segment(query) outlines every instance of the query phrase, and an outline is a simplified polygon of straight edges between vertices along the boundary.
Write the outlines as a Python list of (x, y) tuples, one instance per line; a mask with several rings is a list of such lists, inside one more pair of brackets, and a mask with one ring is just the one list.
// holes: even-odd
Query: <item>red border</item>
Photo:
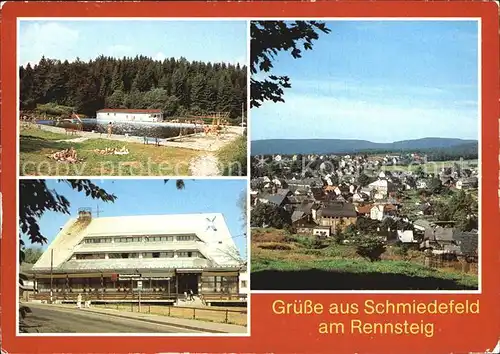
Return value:
[[(3, 347), (10, 353), (39, 352), (162, 352), (189, 351), (218, 352), (222, 351), (281, 352), (394, 352), (419, 353), (482, 352), (494, 346), (500, 336), (499, 303), (500, 284), (497, 273), (499, 260), (500, 238), (497, 231), (499, 217), (498, 198), (499, 105), (499, 73), (498, 9), (493, 2), (412, 2), (408, 1), (368, 2), (361, 1), (345, 2), (331, 2), (319, 1), (314, 3), (304, 2), (170, 2), (78, 3), (74, 2), (8, 3), (2, 8), (2, 28), (1, 39), (3, 56), (1, 63), (2, 111), (3, 170), (1, 184), (4, 200), (4, 227), (1, 253), (2, 291), (2, 323)], [(482, 21), (482, 112), (483, 116), (482, 139), (482, 184), (483, 188), (482, 205), (483, 233), (482, 237), (483, 295), (351, 295), (347, 294), (306, 296), (300, 295), (252, 295), (252, 336), (245, 338), (202, 338), (184, 337), (163, 339), (156, 337), (15, 337), (15, 310), (17, 278), (15, 263), (16, 244), (19, 240), (16, 231), (16, 115), (16, 17), (322, 17), (480, 17)], [(435, 319), (437, 333), (433, 338), (390, 336), (318, 336), (315, 325), (322, 320), (318, 317), (279, 317), (271, 315), (270, 304), (277, 298), (293, 300), (297, 298), (328, 302), (361, 302), (368, 298), (402, 301), (415, 299), (422, 300), (481, 299), (481, 315), (468, 317), (442, 316)], [(323, 321), (335, 321), (330, 315)], [(420, 316), (413, 319), (420, 322)]]

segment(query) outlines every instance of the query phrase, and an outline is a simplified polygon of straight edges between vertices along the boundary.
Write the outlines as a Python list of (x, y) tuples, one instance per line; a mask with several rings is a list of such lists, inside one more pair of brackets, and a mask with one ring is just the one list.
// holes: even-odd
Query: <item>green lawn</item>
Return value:
[[(61, 134), (35, 129), (26, 129), (21, 131), (20, 142), (20, 175), (27, 176), (27, 175), (36, 176), (44, 175), (51, 176), (99, 176), (103, 175), (124, 176), (145, 176), (149, 175), (158, 176), (189, 175), (189, 163), (192, 158), (199, 156), (200, 152), (180, 148), (160, 147), (135, 143), (128, 143), (104, 139), (91, 139), (81, 142), (60, 142), (56, 140), (71, 139), (79, 136)], [(46, 156), (50, 154), (70, 147), (74, 148), (82, 162), (72, 164), (54, 161)], [(101, 155), (95, 152), (94, 149), (117, 148), (124, 147), (130, 151), (128, 155)]]
[(80, 135), (70, 135), (61, 133), (57, 133), (35, 128), (30, 128), (26, 129), (22, 129), (21, 134), (21, 138), (27, 138), (32, 140), (34, 145), (38, 139), (43, 140), (54, 141), (61, 140), (72, 139), (80, 137)]
[(240, 136), (230, 143), (223, 147), (217, 152), (217, 156), (220, 166), (222, 167), (223, 175), (228, 176), (247, 176), (247, 140), (246, 136)]
[(478, 278), (476, 274), (467, 273), (451, 268), (433, 268), (423, 265), (423, 252), (411, 250), (405, 255), (401, 254), (399, 247), (388, 247), (380, 261), (372, 262), (358, 256), (354, 245), (339, 245), (333, 242), (326, 241), (320, 244), (311, 241), (311, 238), (288, 234), (282, 230), (266, 229), (252, 229), (252, 288), (262, 290), (347, 290), (351, 289), (374, 290), (453, 290), (478, 289)]

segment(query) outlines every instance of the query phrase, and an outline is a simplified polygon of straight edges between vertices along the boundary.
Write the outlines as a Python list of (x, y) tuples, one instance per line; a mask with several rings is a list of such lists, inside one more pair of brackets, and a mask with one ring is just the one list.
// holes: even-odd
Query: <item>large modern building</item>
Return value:
[(96, 117), (97, 121), (105, 123), (114, 122), (159, 122), (163, 121), (163, 114), (161, 110), (157, 109), (103, 109), (98, 111), (97, 112)]
[(105, 217), (94, 217), (88, 209), (81, 209), (77, 218), (70, 219), (61, 229), (59, 233), (32, 269), (35, 279), (36, 297), (41, 298), (45, 297), (52, 291), (53, 299), (70, 299), (81, 293), (93, 299), (134, 299), (140, 291), (142, 299), (173, 300), (191, 292), (203, 299), (239, 301), (246, 289), (240, 289), (242, 283), (241, 274), (244, 279), (246, 271), (246, 263), (240, 257), (233, 239), (222, 214), (141, 215), (137, 216)]

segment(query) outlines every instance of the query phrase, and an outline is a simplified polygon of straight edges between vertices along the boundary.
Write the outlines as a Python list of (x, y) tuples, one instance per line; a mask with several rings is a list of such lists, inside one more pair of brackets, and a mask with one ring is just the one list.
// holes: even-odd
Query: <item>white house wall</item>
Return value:
[(161, 121), (161, 114), (155, 113), (133, 113), (111, 112), (98, 112), (95, 119), (102, 121), (114, 122), (115, 121), (146, 122)]
[(241, 272), (239, 275), (239, 284), (240, 294), (248, 294), (249, 292), (249, 273), (245, 271), (246, 272)]

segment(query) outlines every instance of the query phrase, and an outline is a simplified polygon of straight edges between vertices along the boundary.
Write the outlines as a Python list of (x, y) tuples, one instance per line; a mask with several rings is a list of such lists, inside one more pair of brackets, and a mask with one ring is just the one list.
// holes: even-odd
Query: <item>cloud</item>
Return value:
[(27, 22), (21, 22), (21, 27), (19, 39), (19, 57), (20, 65), (25, 65), (29, 63), (33, 64), (38, 63), (42, 56), (62, 60), (75, 58), (74, 52), (77, 47), (80, 33), (66, 25), (54, 22), (33, 23)]
[(388, 98), (392, 99), (396, 96), (414, 98), (417, 96), (420, 98), (424, 97), (437, 99), (452, 96), (467, 90), (469, 93), (471, 89), (477, 91), (477, 87), (473, 85), (450, 85), (444, 86), (410, 85), (386, 84), (363, 82), (350, 79), (336, 78), (332, 78), (327, 81), (301, 80), (292, 80), (292, 86), (295, 92), (306, 93), (314, 93), (320, 95), (337, 97), (340, 95), (358, 95), (361, 97), (372, 97), (380, 99)]
[(153, 59), (159, 61), (163, 61), (167, 58), (165, 54), (163, 52), (160, 52), (156, 53), (153, 57)]

